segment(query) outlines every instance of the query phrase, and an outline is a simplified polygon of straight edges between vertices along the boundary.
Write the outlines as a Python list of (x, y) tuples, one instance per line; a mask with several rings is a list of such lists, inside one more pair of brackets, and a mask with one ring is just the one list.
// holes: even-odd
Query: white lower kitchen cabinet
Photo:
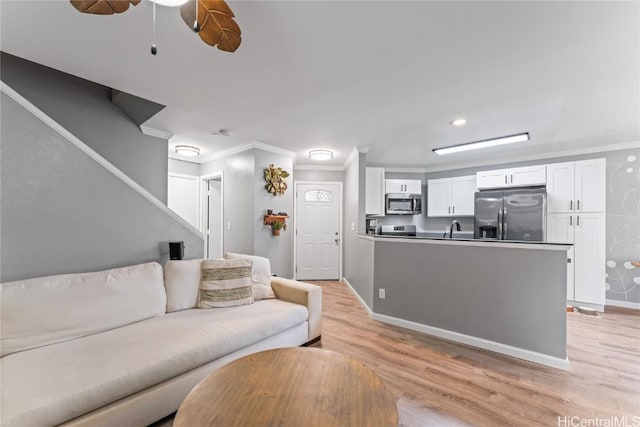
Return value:
[(567, 299), (572, 302), (593, 304), (599, 308), (605, 304), (605, 213), (556, 213), (547, 215), (547, 238), (548, 242), (567, 243), (575, 244), (567, 253)]
[(585, 302), (604, 306), (606, 293), (605, 286), (605, 251), (606, 247), (605, 236), (605, 213), (580, 213), (575, 216), (575, 261), (574, 300), (578, 302)]

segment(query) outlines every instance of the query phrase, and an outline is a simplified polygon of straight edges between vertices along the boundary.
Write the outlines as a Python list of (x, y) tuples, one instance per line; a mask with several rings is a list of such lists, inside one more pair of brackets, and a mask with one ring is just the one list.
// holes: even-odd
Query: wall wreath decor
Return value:
[(282, 167), (275, 168), (272, 163), (269, 167), (264, 169), (264, 178), (267, 183), (264, 187), (268, 192), (274, 195), (280, 195), (284, 194), (288, 186), (285, 179), (289, 176), (289, 173), (281, 168)]

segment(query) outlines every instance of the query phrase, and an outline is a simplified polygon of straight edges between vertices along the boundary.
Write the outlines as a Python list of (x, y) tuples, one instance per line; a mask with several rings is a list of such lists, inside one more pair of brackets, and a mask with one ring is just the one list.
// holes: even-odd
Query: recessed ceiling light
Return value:
[(456, 126), (463, 126), (467, 123), (466, 119), (462, 118), (458, 118), (450, 122), (451, 125)]
[(183, 156), (190, 157), (195, 157), (199, 155), (200, 151), (200, 149), (194, 146), (186, 145), (178, 145), (174, 147), (176, 152), (177, 153)]
[(514, 135), (490, 139), (469, 143), (434, 149), (432, 151), (439, 155), (448, 154), (470, 150), (478, 149), (501, 145), (505, 144), (529, 141), (530, 139), (528, 132)]
[(332, 158), (333, 158), (333, 152), (329, 150), (320, 149), (318, 150), (313, 150), (309, 151), (309, 158), (313, 159), (314, 160), (328, 160)]

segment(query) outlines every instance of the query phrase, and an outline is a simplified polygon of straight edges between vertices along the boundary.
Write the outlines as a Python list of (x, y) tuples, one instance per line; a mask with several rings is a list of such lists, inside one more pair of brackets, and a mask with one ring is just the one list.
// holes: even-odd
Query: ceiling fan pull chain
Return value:
[(193, 31), (197, 33), (200, 31), (200, 28), (198, 20), (198, 6), (199, 0), (195, 0), (195, 21), (193, 25)]
[(153, 42), (151, 48), (151, 53), (152, 55), (156, 55), (157, 51), (156, 42), (156, 2), (157, 1), (153, 0)]

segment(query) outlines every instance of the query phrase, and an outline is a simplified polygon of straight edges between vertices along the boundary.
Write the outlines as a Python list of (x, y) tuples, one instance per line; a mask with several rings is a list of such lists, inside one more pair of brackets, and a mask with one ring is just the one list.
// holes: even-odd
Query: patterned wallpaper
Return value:
[(640, 268), (636, 268), (631, 265), (630, 260), (640, 261), (640, 149), (632, 149), (603, 153), (607, 159), (607, 177), (606, 188), (607, 192), (606, 237), (607, 244), (606, 253), (606, 299), (640, 303)]

